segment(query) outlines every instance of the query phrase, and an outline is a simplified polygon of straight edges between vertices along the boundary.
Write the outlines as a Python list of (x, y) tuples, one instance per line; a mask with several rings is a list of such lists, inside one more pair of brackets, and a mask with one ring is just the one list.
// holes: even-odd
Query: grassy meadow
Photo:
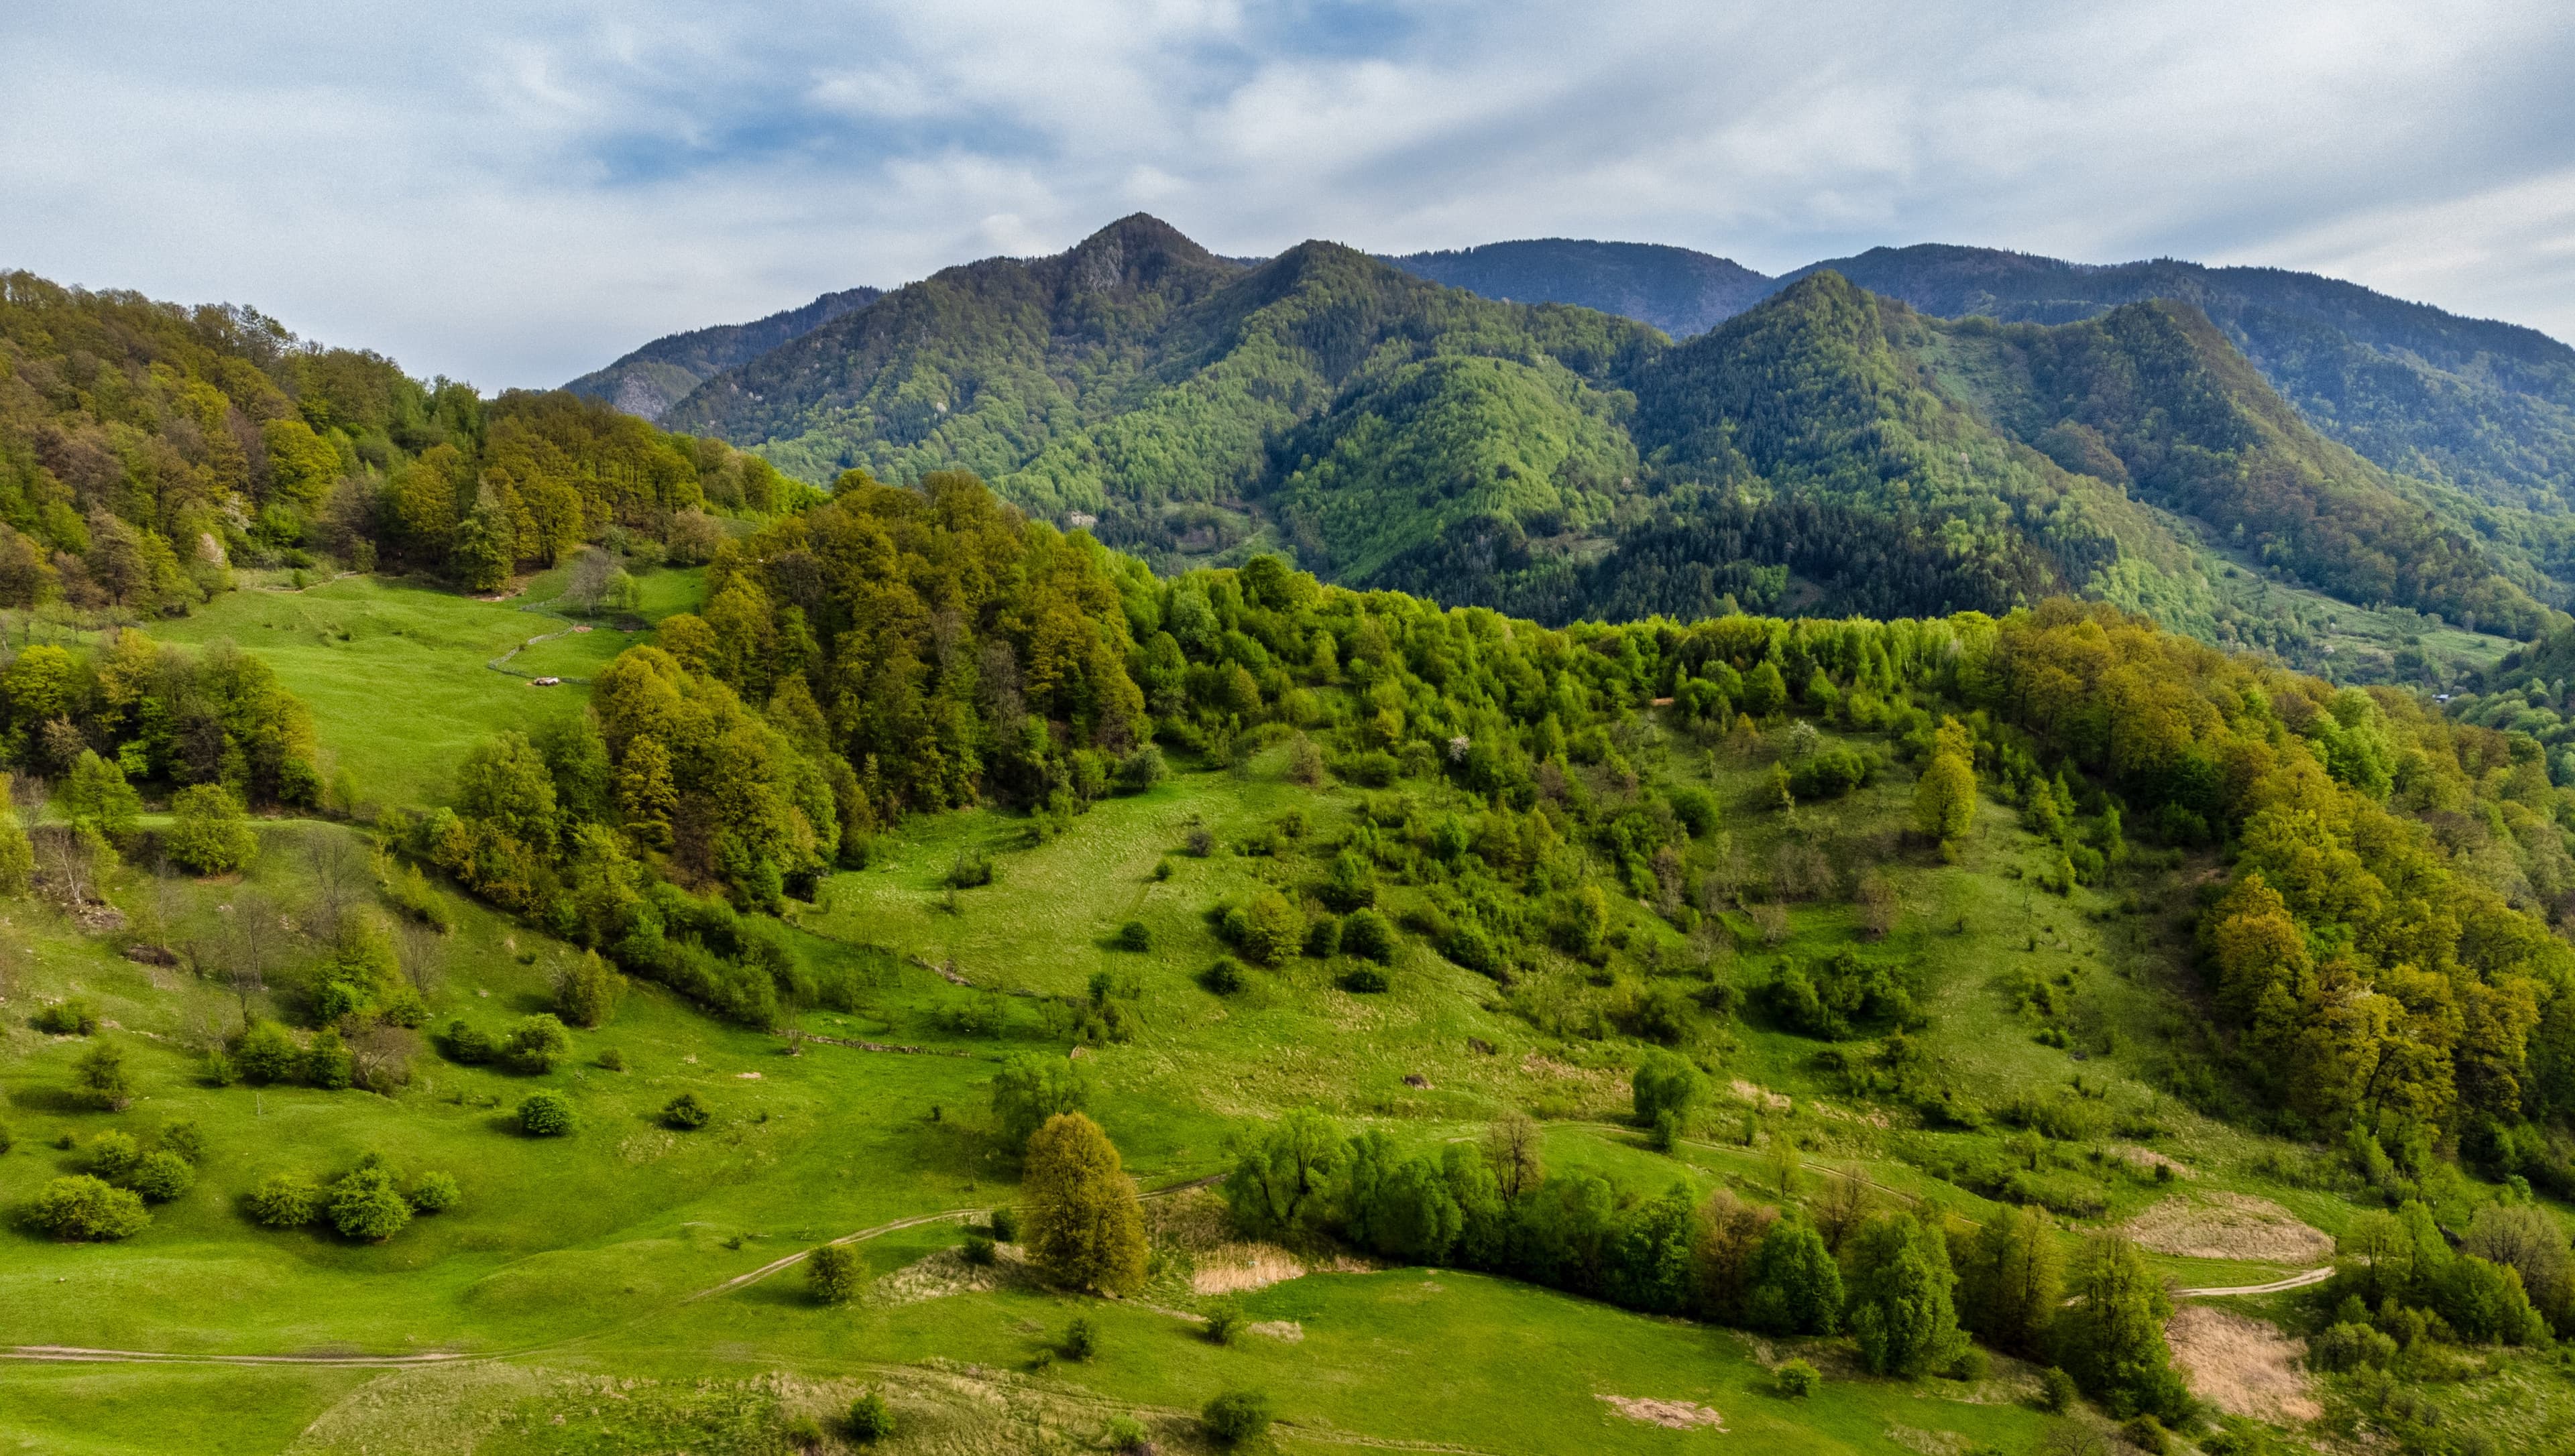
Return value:
[[(1839, 1342), (1775, 1343), (1452, 1269), (1322, 1268), (1241, 1293), (1255, 1332), (1223, 1347), (1197, 1323), (1240, 1258), (1203, 1188), (1154, 1197), (1158, 1270), (1143, 1296), (1083, 1301), (957, 1258), (968, 1220), (1014, 1197), (1014, 1168), (991, 1134), (986, 1084), (1004, 1054), (1065, 1049), (1040, 1008), (1107, 975), (1142, 1008), (1133, 1040), (1082, 1048), (1101, 1079), (1095, 1111), (1148, 1191), (1217, 1175), (1248, 1121), (1305, 1105), (1420, 1145), (1471, 1137), (1510, 1106), (1543, 1116), (1549, 1168), (1594, 1170), (1641, 1197), (1674, 1185), (1821, 1200), (1847, 1174), (1870, 1202), (1923, 1201), (1971, 1218), (1992, 1205), (1934, 1170), (2006, 1146), (2007, 1129), (1928, 1132), (1889, 1118), (1802, 1038), (1746, 1015), (1696, 1018), (1683, 1044), (1720, 1089), (1670, 1155), (1651, 1151), (1626, 1116), (1635, 1042), (1598, 1031), (1619, 977), (1760, 986), (1775, 963), (1851, 947), (1914, 967), (1929, 1021), (1920, 1052), (1988, 1106), (2015, 1092), (2078, 1106), (2093, 1133), (2047, 1150), (2047, 1173), (2100, 1205), (2062, 1233), (2165, 1206), (2258, 1196), (2331, 1235), (2357, 1205), (2278, 1175), (2296, 1151), (2201, 1114), (2163, 1089), (2191, 1042), (2187, 925), (2207, 862), (2147, 859), (2111, 889), (2042, 892), (2034, 841), (1989, 801), (1955, 863), (1904, 842), (1911, 779), (1897, 768), (1848, 798), (1783, 814), (1759, 804), (1781, 733), (1744, 752), (1652, 728), (1635, 760), (1643, 772), (1709, 783), (1739, 848), (1756, 862), (1800, 847), (1888, 874), (1901, 911), (1880, 939), (1836, 896), (1799, 904), (1774, 928), (1733, 910), (1689, 936), (1636, 902), (1617, 906), (1626, 968), (1594, 975), (1570, 963), (1504, 987), (1405, 938), (1382, 994), (1342, 991), (1327, 963), (1298, 957), (1222, 997), (1199, 982), (1223, 950), (1207, 911), (1264, 886), (1311, 883), (1368, 791), (1288, 782), (1284, 748), (1103, 801), (1039, 842), (1028, 817), (981, 808), (905, 822), (795, 912), (802, 954), (851, 960), (865, 991), (849, 1010), (804, 1012), (802, 1031), (920, 1049), (885, 1053), (728, 1026), (642, 982), (545, 1077), (422, 1056), (398, 1095), (212, 1084), (199, 1048), (244, 1015), (233, 987), (120, 953), (128, 943), (182, 945), (224, 963), (247, 915), (280, 922), (263, 1006), (291, 1002), (314, 956), (321, 881), (366, 864), (359, 825), (271, 821), (252, 871), (201, 881), (129, 873), (115, 891), (129, 927), (91, 934), (34, 901), (0, 914), (0, 1206), (83, 1166), (97, 1133), (194, 1123), (208, 1148), (199, 1184), (124, 1243), (83, 1246), (0, 1230), (0, 1343), (216, 1356), (465, 1354), (427, 1366), (0, 1363), (0, 1452), (790, 1451), (790, 1422), (883, 1390), (903, 1423), (888, 1451), (1095, 1450), (1111, 1416), (1142, 1418), (1167, 1450), (1202, 1449), (1191, 1413), (1221, 1389), (1264, 1388), (1282, 1415), (1276, 1448), (1510, 1452), (2032, 1452), (2068, 1423), (2034, 1410), (2035, 1372), (2005, 1360), (1978, 1382), (1874, 1380)], [(581, 677), (642, 637), (600, 626), (485, 664), (565, 622), (538, 611), (558, 583), (501, 604), (354, 576), (296, 593), (243, 591), (155, 632), (169, 642), (233, 641), (271, 661), (371, 803), (433, 803), (476, 738), (579, 709), (582, 688), (530, 689), (519, 675)], [(543, 1008), (573, 949), (450, 894), (455, 929), (429, 952), (433, 1020), (495, 1030)], [(373, 1246), (254, 1223), (242, 1200), (272, 1172), (336, 1177), (373, 1151), (404, 1173), (451, 1172), (464, 1201)], [(37, 1007), (70, 994), (91, 998), (140, 1083), (128, 1110), (96, 1110), (69, 1090), (86, 1039), (36, 1031)], [(729, 1292), (709, 1291), (830, 1238), (885, 1228), (858, 1244), (869, 1284), (851, 1307), (814, 1305), (795, 1267)], [(2313, 1259), (2157, 1255), (2177, 1288), (2264, 1282)], [(513, 1109), (539, 1085), (568, 1094), (580, 1123), (566, 1139), (521, 1135)], [(1769, 1369), (1800, 1353), (1826, 1372), (1811, 1400), (1775, 1395)], [(1723, 1422), (1673, 1428), (1621, 1412), (1629, 1400), (1687, 1402)], [(653, 618), (696, 605), (694, 573), (646, 578)], [(2565, 1428), (2564, 1401), (2540, 1383), (2515, 1408), (2536, 1435)], [(1098, 1322), (1102, 1351), (1081, 1364), (1052, 1357), (1077, 1313)], [(659, 1109), (689, 1091), (715, 1112), (703, 1130), (671, 1131)], [(994, 883), (951, 892), (949, 866), (970, 852), (995, 856)], [(2065, 988), (2054, 1017), (2021, 1009), (2033, 981)], [(1452, 790), (1413, 782), (1394, 789), (1437, 812)], [(1148, 927), (1151, 950), (1114, 948), (1129, 920)], [(1390, 915), (1422, 892), (1387, 884)]]

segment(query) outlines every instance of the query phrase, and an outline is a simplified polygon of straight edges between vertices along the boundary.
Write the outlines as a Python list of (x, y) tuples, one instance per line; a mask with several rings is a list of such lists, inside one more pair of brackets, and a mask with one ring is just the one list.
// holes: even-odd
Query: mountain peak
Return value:
[(1062, 255), (1069, 283), (1079, 291), (1094, 292), (1153, 288), (1176, 269), (1218, 268), (1231, 271), (1240, 267), (1214, 254), (1165, 221), (1141, 211), (1105, 226)]

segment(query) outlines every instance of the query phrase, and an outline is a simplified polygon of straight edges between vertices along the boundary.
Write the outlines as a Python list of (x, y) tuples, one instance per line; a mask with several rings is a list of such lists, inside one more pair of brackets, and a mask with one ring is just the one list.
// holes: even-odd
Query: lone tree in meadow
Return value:
[(239, 800), (221, 783), (201, 783), (180, 790), (172, 799), (173, 823), (163, 837), (168, 858), (199, 874), (221, 874), (240, 868), (255, 858), (260, 844)]
[(1100, 1126), (1078, 1111), (1052, 1115), (1029, 1141), (1023, 1182), (1024, 1236), (1036, 1265), (1058, 1282), (1073, 1287), (1120, 1293), (1140, 1286), (1145, 1276), (1147, 1250), (1142, 1214), (1133, 1181), (1124, 1172), (1120, 1154)]

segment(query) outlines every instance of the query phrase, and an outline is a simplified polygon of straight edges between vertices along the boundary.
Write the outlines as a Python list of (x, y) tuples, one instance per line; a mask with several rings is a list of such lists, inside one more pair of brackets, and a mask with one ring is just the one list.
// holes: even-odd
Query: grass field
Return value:
[[(1246, 1294), (1246, 1312), (1273, 1329), (1222, 1348), (1197, 1336), (1189, 1270), (1215, 1253), (1173, 1212), (1153, 1287), (1131, 1301), (1076, 1300), (1021, 1278), (955, 1279), (963, 1217), (1013, 1199), (1014, 1170), (988, 1131), (987, 1081), (1005, 1053), (1062, 1049), (1037, 1007), (1105, 973), (1132, 989), (1143, 1016), (1133, 1040), (1093, 1048), (1099, 1117), (1149, 1190), (1216, 1174), (1249, 1121), (1305, 1105), (1420, 1146), (1473, 1135), (1505, 1107), (1543, 1114), (1549, 1168), (1594, 1170), (1636, 1194), (1727, 1185), (1776, 1201), (1779, 1145), (1798, 1148), (1797, 1197), (1850, 1174), (1876, 1204), (1923, 1201), (1970, 1218), (1992, 1206), (1934, 1169), (2003, 1146), (2007, 1128), (1933, 1133), (1887, 1117), (1801, 1038), (1763, 1020), (1698, 1018), (1683, 1045), (1722, 1089), (1670, 1156), (1650, 1150), (1625, 1117), (1636, 1042), (1598, 1032), (1604, 978), (1761, 984), (1779, 961), (1848, 947), (1917, 969), (1932, 1065), (1990, 1106), (2015, 1093), (2079, 1103), (2094, 1132), (2048, 1144), (2048, 1174), (2101, 1200), (2062, 1236), (2180, 1199), (2261, 1196), (2329, 1235), (2357, 1205), (2275, 1175), (2296, 1150), (2197, 1113), (2161, 1089), (2160, 1064), (2187, 1046), (2189, 886), (2210, 864), (2143, 861), (2116, 887), (2059, 897), (2033, 888), (2037, 854), (2007, 808), (1989, 802), (1957, 863), (1902, 846), (1906, 774), (1792, 817), (1754, 806), (1772, 747), (1737, 758), (1655, 729), (1638, 766), (1711, 782), (1739, 845), (1756, 860), (1801, 845), (1886, 868), (1903, 910), (1882, 940), (1836, 895), (1797, 906), (1773, 944), (1740, 912), (1691, 937), (1634, 903), (1619, 906), (1628, 952), (1601, 978), (1567, 963), (1503, 988), (1406, 937), (1384, 994), (1343, 992), (1325, 963), (1297, 958), (1221, 997), (1197, 978), (1223, 950), (1205, 912), (1226, 897), (1310, 882), (1363, 795), (1286, 782), (1282, 750), (1103, 801), (1040, 844), (1023, 816), (980, 809), (905, 822), (795, 914), (808, 956), (849, 956), (866, 971), (860, 1005), (803, 1015), (803, 1030), (924, 1048), (930, 1055), (876, 1053), (726, 1026), (642, 983), (555, 1073), (536, 1079), (423, 1054), (399, 1095), (211, 1085), (195, 1047), (242, 1016), (228, 987), (116, 953), (138, 935), (223, 957), (243, 913), (293, 919), (266, 1000), (291, 1003), (308, 960), (318, 849), (364, 846), (355, 825), (272, 820), (251, 873), (200, 882), (131, 877), (116, 891), (134, 929), (88, 935), (33, 901), (0, 906), (0, 1206), (83, 1164), (97, 1132), (195, 1122), (209, 1147), (200, 1184), (123, 1244), (70, 1245), (0, 1230), (0, 1341), (214, 1356), (460, 1352), (476, 1358), (417, 1369), (0, 1363), (0, 1452), (787, 1451), (787, 1421), (883, 1388), (904, 1420), (899, 1451), (1091, 1450), (1112, 1415), (1142, 1416), (1168, 1451), (1201, 1449), (1190, 1414), (1219, 1389), (1263, 1387), (1278, 1403), (1280, 1450), (1903, 1452), (2035, 1451), (2054, 1424), (2029, 1406), (2034, 1373), (2005, 1361), (1980, 1385), (1868, 1379), (1840, 1341), (1788, 1347), (1451, 1269), (1313, 1273)], [(383, 804), (433, 802), (476, 737), (578, 709), (580, 687), (538, 690), (484, 665), (562, 620), (404, 585), (354, 577), (297, 593), (240, 592), (159, 635), (258, 651), (313, 708), (322, 743)], [(465, 1202), (376, 1246), (254, 1224), (239, 1201), (273, 1171), (335, 1176), (367, 1153), (460, 1180)], [(540, 1008), (571, 950), (458, 898), (430, 995), (435, 1016), (495, 1029)], [(97, 1111), (68, 1090), (85, 1039), (36, 1032), (34, 1008), (69, 993), (93, 998), (141, 1083), (130, 1109)], [(693, 1298), (827, 1238), (919, 1219), (860, 1244), (870, 1288), (844, 1310), (809, 1303), (796, 1268), (732, 1292)], [(2455, 1392), (2464, 1412), (2505, 1390), (2534, 1439), (2567, 1426), (2562, 1384), (2525, 1359)], [(583, 677), (635, 638), (603, 628), (523, 651), (511, 672)], [(2300, 1265), (2262, 1256), (2157, 1256), (2176, 1287), (2262, 1283)], [(510, 1112), (537, 1085), (569, 1094), (581, 1126), (565, 1140), (521, 1136)], [(1672, 1429), (1623, 1416), (1608, 1397), (1684, 1402), (1720, 1413), (1724, 1428)], [(1767, 1368), (1798, 1353), (1827, 1374), (1811, 1401), (1773, 1395)], [(1087, 1364), (1045, 1358), (1076, 1313), (1100, 1323), (1103, 1350)], [(2069, 981), (2067, 1009), (2049, 1019), (2016, 1008), (2029, 976)], [(996, 855), (996, 882), (950, 894), (945, 872), (962, 851)], [(695, 604), (694, 574), (648, 577), (654, 618)], [(657, 1112), (684, 1089), (715, 1109), (704, 1130), (671, 1132)], [(971, 1035), (952, 1012), (977, 1001), (1000, 1006), (998, 1031)], [(1128, 919), (1151, 930), (1151, 951), (1111, 947)], [(1410, 783), (1419, 811), (1445, 811), (1451, 789)], [(1293, 816), (1276, 855), (1239, 848)], [(1389, 884), (1383, 902), (1398, 915), (1422, 890)]]

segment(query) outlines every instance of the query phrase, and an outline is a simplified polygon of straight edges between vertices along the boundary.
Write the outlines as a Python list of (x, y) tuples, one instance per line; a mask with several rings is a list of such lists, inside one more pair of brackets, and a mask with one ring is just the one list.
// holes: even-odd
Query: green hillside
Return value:
[(883, 1402), (889, 1451), (1216, 1450), (1230, 1393), (1258, 1395), (1276, 1421), (1237, 1448), (1670, 1451), (1736, 1439), (1787, 1452), (2041, 1451), (2180, 1437), (2211, 1452), (2362, 1443), (2449, 1453), (2468, 1435), (2546, 1450), (2575, 1434), (2555, 1334), (2573, 1328), (2575, 960), (2549, 919), (2575, 887), (2575, 791), (2552, 786), (2539, 741), (2218, 652), (2098, 604), (1888, 621), (1733, 617), (1564, 628), (1321, 584), (1270, 557), (1171, 578), (1013, 512), (962, 473), (908, 491), (853, 476), (831, 499), (719, 543), (706, 570), (639, 577), (636, 627), (549, 638), (567, 682), (542, 691), (485, 664), (555, 626), (577, 566), (500, 605), (370, 578), (232, 596), (142, 634), (65, 613), (14, 622), (0, 693), (14, 765), (51, 780), (0, 826), (0, 1434), (36, 1451), (859, 1450), (864, 1398)]
[[(1153, 218), (1135, 217), (1056, 258), (952, 268), (716, 380), (669, 415), (674, 425), (743, 443), (816, 484), (854, 467), (895, 482), (959, 464), (983, 474), (1007, 500), (1172, 569), (1282, 550), (1326, 580), (1494, 607), (1547, 622), (1747, 609), (1883, 615), (2000, 611), (2068, 591), (2118, 603), (2205, 640), (2264, 645), (2306, 668), (2379, 675), (2265, 590), (2273, 580), (2330, 594), (2392, 638), (2422, 638), (2405, 613), (2515, 639), (2538, 632), (2556, 589), (2544, 536), (2455, 491), (2393, 476), (2317, 434), (2204, 319), (2174, 307), (2016, 333), (1937, 321), (1817, 273), (1684, 344), (1586, 309), (1489, 302), (1322, 243), (1247, 268), (1213, 257)], [(2100, 437), (2092, 455), (2061, 424)]]

